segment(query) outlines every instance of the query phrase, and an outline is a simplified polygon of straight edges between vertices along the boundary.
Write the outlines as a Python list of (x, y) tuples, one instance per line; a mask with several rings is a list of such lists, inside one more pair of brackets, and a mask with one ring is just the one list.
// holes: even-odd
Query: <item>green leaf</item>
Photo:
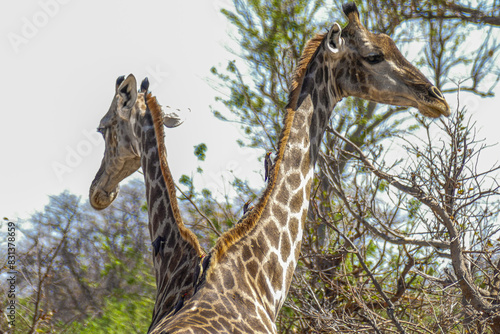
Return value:
[(202, 143), (194, 147), (194, 155), (199, 159), (197, 160), (204, 161), (206, 158), (206, 154), (207, 148), (206, 144)]

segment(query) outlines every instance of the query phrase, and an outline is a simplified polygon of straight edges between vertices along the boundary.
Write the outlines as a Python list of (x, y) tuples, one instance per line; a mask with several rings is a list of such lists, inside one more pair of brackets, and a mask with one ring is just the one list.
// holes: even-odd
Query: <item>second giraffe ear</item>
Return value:
[(130, 119), (130, 113), (137, 100), (137, 83), (135, 78), (131, 73), (119, 86), (117, 89), (117, 94), (119, 98), (117, 108), (118, 115), (124, 119)]
[(185, 119), (179, 116), (180, 109), (174, 110), (170, 109), (170, 107), (167, 107), (167, 112), (164, 113), (163, 120), (164, 125), (169, 128), (173, 128), (183, 124)]
[(341, 37), (341, 33), (342, 29), (338, 23), (334, 23), (330, 30), (328, 32), (326, 40), (328, 50), (332, 52), (333, 53), (338, 53), (342, 48), (344, 43), (342, 38)]

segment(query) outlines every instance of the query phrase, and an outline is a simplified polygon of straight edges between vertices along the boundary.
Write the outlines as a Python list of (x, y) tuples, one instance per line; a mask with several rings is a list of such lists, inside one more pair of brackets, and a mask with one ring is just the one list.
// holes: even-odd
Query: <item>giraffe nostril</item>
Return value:
[(430, 95), (436, 98), (440, 99), (444, 99), (444, 97), (440, 90), (436, 87), (435, 86), (431, 86), (429, 89), (429, 91)]

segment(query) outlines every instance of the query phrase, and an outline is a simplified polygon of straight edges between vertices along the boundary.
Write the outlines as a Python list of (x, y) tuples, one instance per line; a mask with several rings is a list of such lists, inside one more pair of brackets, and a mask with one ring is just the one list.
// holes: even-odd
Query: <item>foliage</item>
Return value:
[(125, 294), (118, 297), (112, 297), (105, 302), (101, 316), (94, 318), (90, 318), (82, 323), (78, 322), (72, 324), (66, 331), (67, 333), (84, 334), (99, 334), (146, 333), (148, 329), (151, 318), (151, 311), (154, 305), (154, 300), (152, 295), (147, 295)]
[(195, 149), (194, 153), (198, 160), (203, 161), (205, 160), (206, 156), (207, 147), (206, 144), (202, 143), (194, 147)]
[(221, 86), (229, 90), (229, 99), (218, 98), (232, 114), (226, 115), (219, 111), (214, 111), (215, 116), (224, 120), (233, 120), (239, 123), (247, 136), (248, 142), (240, 144), (252, 147), (265, 148), (266, 151), (276, 148), (276, 142), (281, 130), (281, 114), (286, 104), (286, 97), (291, 77), (302, 47), (314, 31), (319, 31), (318, 27), (311, 24), (315, 15), (319, 13), (325, 4), (323, 0), (293, 2), (289, 1), (246, 1), (234, 1), (235, 13), (225, 9), (221, 11), (239, 32), (239, 41), (242, 50), (239, 61), (230, 61), (224, 71), (213, 67), (212, 72), (220, 81)]
[[(78, 197), (67, 192), (51, 197), (50, 202), (42, 212), (36, 212), (28, 221), (23, 223), (23, 231), (27, 238), (21, 245), (19, 256), (22, 261), (19, 266), (18, 296), (24, 296), (20, 300), (19, 326), (26, 328), (26, 333), (42, 332), (47, 333), (61, 333), (72, 323), (90, 318), (100, 318), (105, 308), (118, 312), (124, 304), (129, 309), (138, 306), (137, 317), (142, 316), (149, 312), (148, 319), (151, 315), (153, 303), (147, 301), (154, 296), (155, 286), (147, 234), (147, 214), (143, 209), (144, 197), (143, 182), (130, 182), (122, 188), (121, 193), (110, 209), (98, 212), (90, 208), (89, 203), (82, 203)], [(2, 330), (6, 330), (6, 323), (1, 323)], [(137, 302), (127, 299), (136, 296)]]

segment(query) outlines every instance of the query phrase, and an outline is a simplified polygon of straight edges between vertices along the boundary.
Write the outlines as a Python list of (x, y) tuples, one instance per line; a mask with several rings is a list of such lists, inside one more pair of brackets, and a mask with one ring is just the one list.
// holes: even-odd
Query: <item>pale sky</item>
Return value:
[[(105, 143), (95, 130), (113, 98), (115, 81), (118, 76), (133, 73), (139, 81), (148, 76), (151, 84), (150, 89), (162, 105), (191, 109), (185, 123), (178, 128), (166, 130), (166, 142), (169, 161), (175, 181), (183, 174), (193, 175), (199, 164), (205, 171), (203, 185), (214, 192), (224, 193), (223, 179), (230, 180), (232, 171), (241, 178), (251, 179), (254, 187), (263, 186), (261, 162), (257, 160), (264, 151), (239, 149), (235, 141), (241, 135), (238, 126), (215, 120), (208, 106), (217, 106), (213, 97), (220, 95), (206, 81), (212, 77), (209, 71), (214, 64), (225, 68), (227, 60), (238, 58), (225, 50), (225, 46), (235, 45), (230, 35), (231, 27), (219, 12), (221, 7), (230, 7), (232, 0), (139, 1), (125, 0), (102, 1), (52, 0), (26, 0), (13, 2), (2, 2), (0, 11), (1, 57), (0, 72), (4, 77), (0, 83), (3, 96), (0, 138), (1, 157), (0, 170), (0, 216), (12, 219), (18, 217), (25, 218), (48, 203), (48, 196), (58, 194), (66, 189), (87, 199), (90, 184), (99, 167)], [(500, 141), (498, 127), (500, 98), (484, 100), (469, 95), (462, 100), (475, 114), (481, 131), (478, 137), (487, 137), (490, 144)], [(208, 145), (207, 160), (201, 163), (193, 156), (193, 146), (203, 142)], [(493, 163), (500, 159), (500, 148), (496, 146), (487, 157)], [(457, 103), (452, 95), (448, 100), (453, 108)], [(135, 177), (143, 177), (136, 172)]]
[[(0, 84), (4, 97), (0, 136), (2, 162), (0, 166), (0, 215), (12, 219), (18, 216), (25, 218), (48, 203), (48, 195), (56, 195), (66, 189), (87, 199), (89, 187), (100, 165), (105, 143), (95, 129), (106, 112), (113, 97), (116, 78), (120, 75), (134, 74), (139, 82), (147, 75), (151, 83), (150, 89), (161, 104), (191, 110), (183, 126), (165, 131), (168, 157), (175, 181), (183, 174), (194, 175), (198, 165), (205, 169), (204, 180), (205, 186), (214, 191), (223, 192), (222, 177), (230, 179), (231, 170), (239, 175), (255, 179), (257, 187), (260, 181), (261, 163), (256, 159), (264, 152), (243, 151), (235, 144), (239, 134), (238, 126), (215, 120), (208, 106), (217, 106), (213, 98), (219, 94), (208, 84), (207, 79), (213, 77), (208, 70), (215, 65), (225, 66), (228, 60), (237, 58), (224, 48), (233, 42), (229, 35), (230, 26), (220, 12), (220, 7), (230, 6), (230, 0), (150, 1), (103, 1), (32, 0), (3, 3), (0, 11), (2, 54), (1, 72), (4, 77)], [(193, 154), (193, 146), (203, 142), (208, 146), (207, 161), (199, 163)]]

